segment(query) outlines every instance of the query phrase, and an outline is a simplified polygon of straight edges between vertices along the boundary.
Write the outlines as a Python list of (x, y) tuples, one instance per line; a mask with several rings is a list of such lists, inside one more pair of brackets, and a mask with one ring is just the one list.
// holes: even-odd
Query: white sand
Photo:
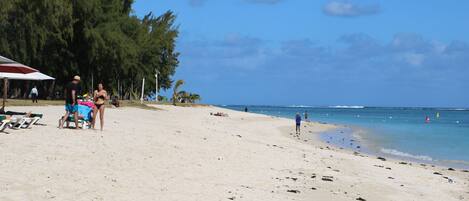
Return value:
[[(41, 112), (46, 115), (42, 122), (48, 126), (37, 126), (27, 130), (9, 130), (10, 134), (0, 134), (0, 201), (57, 200), (61, 201), (102, 200), (116, 201), (123, 200), (198, 200), (202, 201), (219, 200), (309, 200), (355, 200), (360, 197), (369, 200), (433, 200), (438, 201), (469, 200), (469, 173), (444, 170), (440, 168), (423, 167), (417, 164), (403, 166), (395, 161), (381, 161), (373, 157), (355, 156), (349, 151), (330, 149), (314, 138), (318, 132), (330, 129), (331, 125), (309, 124), (299, 140), (288, 134), (293, 131), (292, 122), (289, 120), (210, 107), (187, 108), (167, 106), (158, 106), (162, 111), (154, 111), (131, 108), (107, 109), (105, 131), (57, 129), (57, 121), (63, 112), (63, 107), (51, 106), (47, 107), (10, 107), (9, 110)], [(209, 116), (209, 112), (227, 112), (231, 117)], [(322, 180), (323, 176), (333, 176), (332, 182)], [(286, 190), (300, 190), (298, 194)], [(444, 176), (449, 177), (454, 183), (449, 182)], [(435, 175), (436, 170), (444, 175)]]

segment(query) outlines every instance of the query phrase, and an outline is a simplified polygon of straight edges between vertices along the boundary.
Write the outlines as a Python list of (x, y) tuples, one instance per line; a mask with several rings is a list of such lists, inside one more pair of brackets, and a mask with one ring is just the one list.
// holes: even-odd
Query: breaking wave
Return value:
[(459, 111), (468, 111), (469, 109), (463, 108), (456, 108), (454, 109), (450, 109), (448, 110)]
[(337, 106), (329, 106), (329, 108), (333, 108), (348, 109), (362, 109), (366, 107), (364, 106), (351, 106), (339, 105)]
[(311, 108), (314, 106), (300, 105), (290, 105), (286, 107), (295, 108)]
[(383, 153), (397, 156), (401, 157), (405, 157), (420, 160), (429, 161), (433, 161), (433, 159), (431, 157), (422, 155), (414, 155), (396, 150), (392, 149), (388, 149), (382, 148), (381, 151)]

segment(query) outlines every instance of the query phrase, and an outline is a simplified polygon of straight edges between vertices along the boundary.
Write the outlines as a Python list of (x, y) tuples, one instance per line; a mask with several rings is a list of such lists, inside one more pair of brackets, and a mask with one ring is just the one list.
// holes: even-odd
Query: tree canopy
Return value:
[[(35, 68), (56, 78), (55, 84), (44, 85), (44, 91), (51, 95), (53, 91), (58, 91), (76, 74), (80, 75), (85, 82), (81, 85), (85, 91), (91, 90), (92, 79), (95, 87), (100, 81), (114, 94), (119, 94), (129, 98), (138, 91), (143, 77), (147, 79), (147, 90), (154, 90), (155, 82), (154, 72), (159, 72), (158, 81), (160, 89), (169, 89), (173, 82), (172, 78), (179, 63), (178, 58), (179, 54), (175, 49), (175, 43), (178, 36), (178, 27), (174, 25), (176, 17), (170, 10), (157, 17), (151, 13), (139, 18), (132, 13), (133, 0), (2, 0), (0, 8), (0, 54), (24, 64)], [(22, 84), (16, 87), (25, 88)]]

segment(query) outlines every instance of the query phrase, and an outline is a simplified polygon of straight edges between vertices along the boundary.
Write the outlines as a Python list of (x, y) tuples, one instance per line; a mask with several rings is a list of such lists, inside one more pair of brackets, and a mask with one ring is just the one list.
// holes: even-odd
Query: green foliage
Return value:
[(178, 92), (179, 94), (179, 88), (184, 84), (184, 80), (178, 80), (175, 85), (173, 89), (173, 95), (172, 97), (173, 105), (176, 105), (177, 102), (181, 102), (179, 100)]
[(189, 95), (189, 102), (191, 103), (195, 103), (199, 101), (201, 101), (201, 96), (199, 94), (191, 93)]
[(175, 85), (173, 89), (173, 95), (172, 97), (173, 105), (176, 105), (176, 103), (192, 103), (190, 104), (196, 103), (196, 102), (201, 100), (201, 98), (199, 94), (186, 92), (187, 91), (179, 91), (180, 87), (184, 84), (184, 80), (178, 80)]
[(201, 100), (201, 99), (200, 95), (193, 93), (189, 93), (185, 91), (181, 91), (177, 93), (177, 97), (180, 103), (192, 103), (190, 104), (196, 103), (196, 102)]
[(158, 101), (163, 102), (168, 102), (168, 98), (165, 96), (163, 96), (159, 95), (158, 97)]
[[(131, 7), (135, 0), (2, 0), (0, 8), (0, 54), (25, 64), (36, 68), (56, 78), (55, 86), (51, 84), (49, 93), (59, 90), (76, 74), (82, 76), (84, 92), (92, 90), (91, 81), (93, 77), (95, 87), (101, 81), (110, 92), (114, 91), (129, 98), (135, 94), (139, 89), (142, 77), (147, 79), (147, 90), (154, 90), (155, 82), (154, 76), (155, 70), (159, 72), (158, 81), (159, 87), (165, 90), (171, 88), (172, 78), (179, 63), (178, 58), (179, 54), (175, 49), (175, 43), (179, 33), (178, 27), (174, 25), (176, 16), (170, 11), (156, 17), (151, 13), (140, 19), (132, 14)], [(15, 87), (25, 87), (19, 84)]]

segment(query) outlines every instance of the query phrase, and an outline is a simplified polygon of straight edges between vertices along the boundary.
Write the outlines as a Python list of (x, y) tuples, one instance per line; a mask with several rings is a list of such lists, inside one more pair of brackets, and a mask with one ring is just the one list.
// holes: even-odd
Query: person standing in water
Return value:
[(248, 112), (248, 108), (246, 106), (244, 110), (246, 112)]
[(98, 115), (99, 112), (100, 120), (100, 126), (101, 132), (103, 129), (104, 121), (104, 117), (105, 103), (107, 99), (107, 92), (104, 88), (102, 83), (99, 83), (98, 85), (98, 89), (94, 91), (94, 97), (93, 95), (95, 105), (96, 107), (94, 108), (93, 115), (93, 120), (92, 125), (93, 129), (95, 128), (96, 118)]
[(299, 113), (296, 113), (296, 119), (295, 117), (296, 125), (296, 134), (300, 134), (301, 130), (300, 132), (301, 123), (301, 119), (302, 121), (301, 116)]
[(308, 115), (307, 111), (305, 111), (304, 116), (305, 121), (308, 120)]
[(426, 124), (430, 123), (430, 117), (428, 116), (426, 116), (425, 121), (425, 123), (428, 123)]

